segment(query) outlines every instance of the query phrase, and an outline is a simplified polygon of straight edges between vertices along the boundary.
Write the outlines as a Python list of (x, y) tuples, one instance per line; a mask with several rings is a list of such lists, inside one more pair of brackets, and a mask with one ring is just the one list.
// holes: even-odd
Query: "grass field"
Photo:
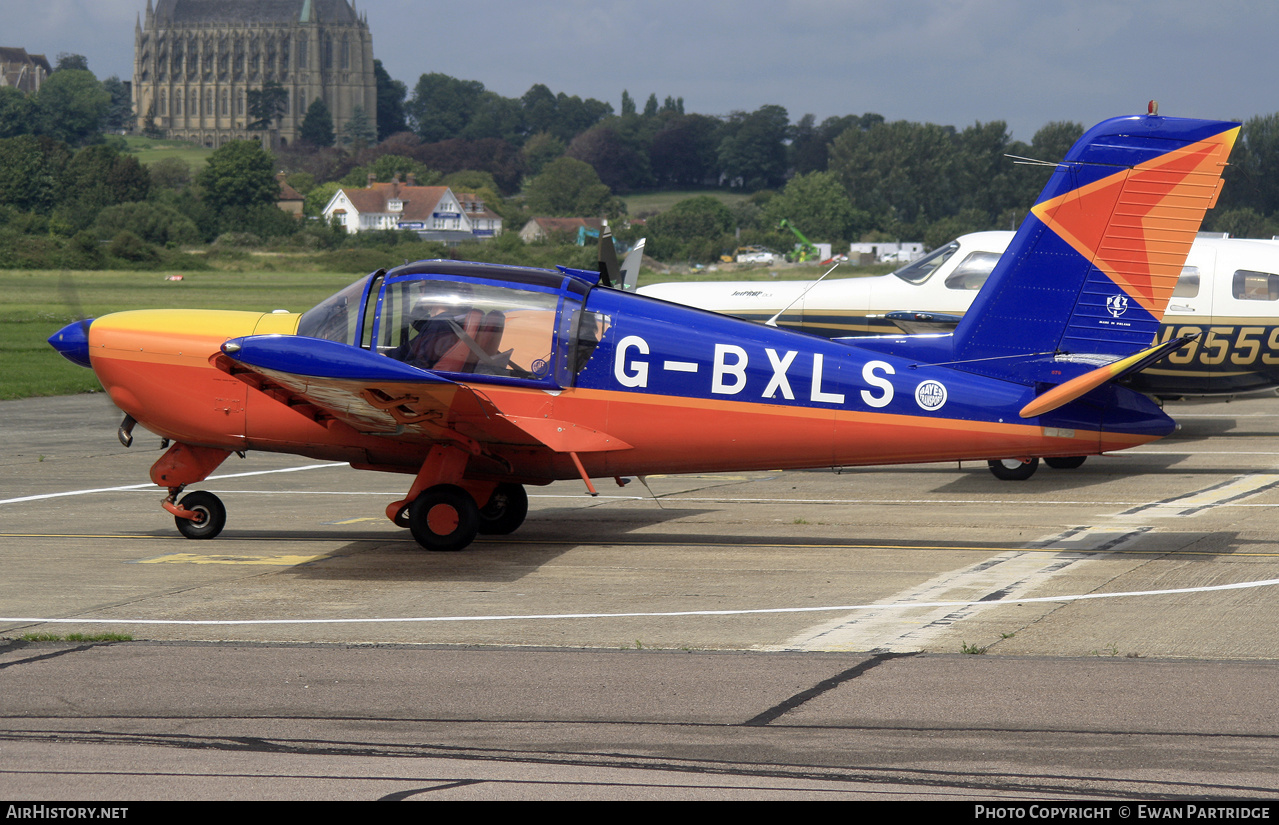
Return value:
[[(336, 273), (315, 272), (213, 271), (184, 273), (181, 281), (165, 281), (166, 273), (114, 271), (0, 271), (0, 399), (61, 395), (101, 390), (91, 371), (77, 366), (62, 358), (47, 343), (47, 338), (71, 321), (132, 309), (193, 308), (269, 311), (278, 309), (302, 312), (360, 277), (359, 271)], [(640, 285), (679, 280), (717, 280), (816, 279), (825, 269), (814, 264), (772, 267), (727, 268), (680, 274), (642, 272)], [(831, 277), (879, 274), (892, 267), (843, 268)]]
[(748, 194), (718, 190), (697, 190), (693, 191), (668, 191), (638, 194), (623, 196), (629, 216), (637, 216), (665, 211), (680, 201), (702, 195), (709, 195), (716, 198), (730, 207), (734, 204), (748, 199)]
[(188, 141), (155, 139), (138, 136), (126, 136), (125, 140), (128, 145), (129, 153), (135, 155), (140, 163), (147, 165), (166, 157), (176, 157), (186, 162), (190, 167), (194, 175), (202, 169), (213, 150)]
[(91, 371), (67, 362), (47, 344), (47, 338), (67, 323), (82, 317), (95, 317), (120, 310), (158, 308), (205, 308), (271, 311), (276, 308), (302, 312), (357, 279), (356, 273), (207, 272), (183, 273), (183, 281), (165, 281), (165, 273), (100, 271), (60, 273), (51, 271), (0, 271), (0, 399), (93, 392), (101, 390)]

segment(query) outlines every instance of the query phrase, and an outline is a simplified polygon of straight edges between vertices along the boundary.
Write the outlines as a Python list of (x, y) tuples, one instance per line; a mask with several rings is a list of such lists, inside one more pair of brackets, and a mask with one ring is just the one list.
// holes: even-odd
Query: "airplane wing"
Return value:
[(317, 421), (338, 420), (359, 432), (421, 443), (453, 443), (477, 455), (496, 445), (542, 448), (555, 452), (570, 453), (631, 449), (630, 445), (597, 430), (541, 416), (523, 416), (503, 412), (481, 388), (342, 343), (293, 335), (258, 335), (229, 340), (211, 360), (214, 366)]

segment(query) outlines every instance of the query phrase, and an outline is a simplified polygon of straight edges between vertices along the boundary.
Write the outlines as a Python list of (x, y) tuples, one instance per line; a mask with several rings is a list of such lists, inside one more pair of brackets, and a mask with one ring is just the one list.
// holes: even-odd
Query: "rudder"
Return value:
[(1147, 116), (1110, 119), (1092, 128), (1079, 140), (1055, 170), (1041, 196), (954, 334), (954, 355), (968, 370), (993, 375), (1006, 374), (1006, 359), (1042, 353), (1125, 356), (1151, 344), (1206, 210), (1215, 204), (1225, 163), (1240, 128), (1238, 123)]

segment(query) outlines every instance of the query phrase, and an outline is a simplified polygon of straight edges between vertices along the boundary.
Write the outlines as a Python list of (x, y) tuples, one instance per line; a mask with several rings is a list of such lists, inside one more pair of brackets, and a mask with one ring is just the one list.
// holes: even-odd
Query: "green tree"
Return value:
[(415, 130), (423, 142), (435, 142), (461, 136), (480, 104), (485, 91), (484, 85), (478, 81), (465, 81), (440, 73), (428, 73), (421, 76), (411, 99), (406, 106), (406, 112), (414, 120)]
[(410, 174), (414, 175), (416, 185), (436, 185), (442, 177), (440, 173), (431, 169), (421, 162), (409, 157), (389, 153), (378, 156), (370, 165), (354, 167), (341, 181), (342, 185), (348, 187), (366, 187), (370, 173), (376, 182), (391, 182), (397, 175), (401, 181), (407, 181)]
[(776, 105), (766, 105), (751, 113), (736, 112), (731, 115), (718, 151), (721, 169), (730, 181), (749, 190), (777, 187), (784, 182), (787, 169), (786, 145), (789, 123), (787, 109)]
[(247, 209), (260, 205), (273, 205), (278, 197), (279, 187), (275, 177), (273, 157), (256, 141), (230, 141), (213, 152), (196, 179), (203, 191), (203, 200), (216, 214), (235, 206)]
[(540, 174), (530, 180), (525, 187), (526, 202), (531, 214), (543, 216), (595, 216), (616, 210), (616, 205), (608, 187), (601, 182), (594, 169), (588, 164), (572, 158), (562, 157), (548, 163)]
[(128, 229), (149, 243), (163, 246), (168, 244), (183, 245), (194, 244), (200, 242), (200, 234), (195, 224), (186, 216), (169, 206), (150, 202), (130, 202), (108, 207), (98, 214), (91, 230), (97, 237), (105, 239), (113, 238)]
[(111, 96), (88, 70), (65, 69), (53, 72), (43, 84), (36, 98), (36, 119), (39, 133), (77, 146), (97, 134), (111, 103)]
[(342, 141), (344, 145), (350, 145), (360, 148), (371, 145), (377, 142), (378, 133), (376, 125), (371, 121), (362, 107), (356, 106), (352, 112), (352, 116), (347, 122), (343, 130)]
[(88, 227), (104, 208), (118, 204), (145, 200), (149, 194), (151, 183), (149, 174), (133, 156), (121, 154), (109, 145), (101, 144), (82, 148), (67, 164), (63, 178), (67, 195), (59, 206), (59, 217), (77, 230)]
[(1279, 117), (1279, 113), (1251, 118), (1244, 122), (1225, 173), (1220, 207), (1222, 211), (1247, 208), (1263, 216), (1273, 215), (1279, 208)]
[(535, 176), (540, 173), (547, 163), (564, 155), (567, 147), (563, 141), (548, 132), (539, 132), (528, 139), (521, 150), (527, 171), (530, 176)]
[(567, 144), (579, 133), (594, 126), (613, 111), (610, 104), (590, 98), (583, 100), (576, 96), (569, 96), (563, 93), (554, 94), (543, 84), (535, 84), (521, 99), (525, 127), (528, 134), (548, 132)]
[(628, 139), (606, 123), (619, 123), (618, 119), (612, 119), (604, 124), (593, 127), (575, 137), (567, 151), (568, 156), (590, 164), (595, 170), (601, 181), (612, 190), (624, 192), (651, 186), (653, 181), (650, 169), (647, 148), (639, 138)]
[(136, 120), (133, 111), (131, 96), (128, 86), (115, 75), (102, 82), (103, 89), (110, 95), (110, 102), (101, 125), (102, 130), (111, 133), (121, 133), (133, 130)]
[(64, 171), (72, 156), (65, 144), (46, 137), (23, 135), (0, 140), (0, 203), (11, 206), (21, 211), (48, 215), (65, 193), (63, 183)]
[(654, 257), (663, 260), (690, 259), (710, 262), (728, 241), (734, 228), (734, 219), (731, 210), (716, 197), (703, 195), (681, 201), (648, 221), (649, 245), (645, 250)]
[(32, 133), (35, 119), (35, 103), (30, 97), (12, 86), (0, 86), (0, 138), (7, 138)]
[(842, 184), (854, 207), (870, 214), (883, 229), (894, 223), (913, 223), (922, 219), (926, 222), (956, 212), (954, 129), (935, 125), (897, 121), (892, 123), (877, 123), (866, 129), (848, 129), (831, 144), (829, 170)]
[(249, 130), (259, 131), (271, 129), (287, 111), (288, 103), (288, 92), (278, 82), (268, 81), (259, 89), (251, 89), (246, 92), (247, 108), (250, 120), (247, 126)]
[(68, 70), (89, 71), (87, 59), (84, 55), (73, 53), (62, 52), (58, 54), (57, 61), (53, 72)]
[(343, 186), (340, 182), (330, 182), (316, 186), (306, 194), (304, 202), (304, 214), (313, 217), (321, 216), (324, 208)]
[(485, 91), (480, 97), (466, 126), (461, 133), (461, 137), (471, 139), (499, 138), (517, 145), (523, 142), (525, 135), (525, 128), (522, 108), (519, 101), (503, 97), (490, 91)]
[(623, 90), (621, 101), (621, 116), (626, 117), (636, 115), (637, 112), (636, 103), (627, 90)]
[(299, 130), (299, 139), (313, 147), (329, 147), (334, 145), (335, 141), (333, 122), (330, 111), (322, 99), (317, 97), (309, 106)]
[(786, 219), (813, 241), (834, 242), (851, 240), (870, 227), (871, 220), (869, 215), (854, 209), (838, 179), (829, 172), (811, 172), (791, 179), (781, 193), (771, 199), (765, 208), (766, 225), (775, 229), (782, 219)]
[(405, 101), (407, 97), (407, 87), (403, 82), (392, 79), (385, 70), (381, 61), (374, 59), (374, 71), (377, 93), (377, 127), (376, 139), (379, 143), (394, 134), (408, 130), (405, 115)]
[(658, 185), (677, 186), (696, 186), (714, 182), (718, 175), (718, 149), (721, 125), (717, 119), (696, 114), (668, 119), (663, 129), (655, 134), (650, 144), (650, 168)]
[(167, 157), (160, 159), (149, 165), (148, 169), (153, 187), (161, 189), (182, 190), (192, 182), (192, 171), (190, 165), (179, 157)]

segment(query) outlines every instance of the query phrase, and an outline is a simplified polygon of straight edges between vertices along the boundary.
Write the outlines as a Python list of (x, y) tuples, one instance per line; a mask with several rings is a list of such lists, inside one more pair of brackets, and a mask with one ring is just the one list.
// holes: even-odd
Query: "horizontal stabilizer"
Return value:
[(1055, 387), (1044, 393), (1025, 406), (1019, 413), (1021, 418), (1031, 418), (1057, 409), (1106, 383), (1118, 380), (1128, 375), (1142, 370), (1198, 337), (1196, 333), (1170, 340), (1109, 364), (1090, 371)]

